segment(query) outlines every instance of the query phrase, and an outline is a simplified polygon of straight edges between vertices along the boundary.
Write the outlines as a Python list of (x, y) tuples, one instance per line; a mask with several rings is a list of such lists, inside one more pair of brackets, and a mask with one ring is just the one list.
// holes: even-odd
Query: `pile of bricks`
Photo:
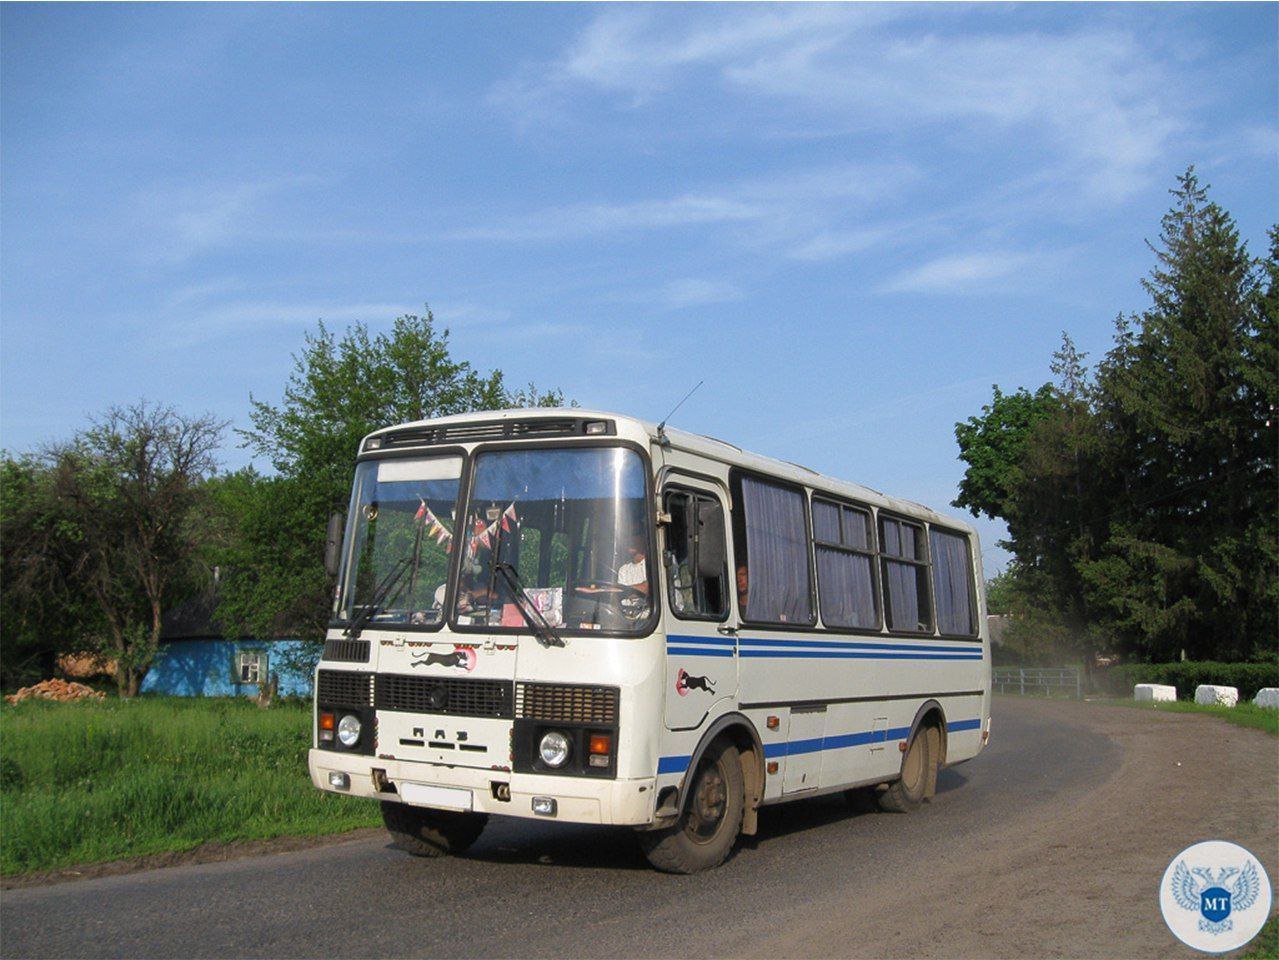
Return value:
[(9, 703), (14, 704), (30, 699), (41, 699), (65, 702), (83, 699), (94, 699), (101, 700), (105, 698), (105, 694), (81, 683), (54, 678), (23, 688), (5, 698)]

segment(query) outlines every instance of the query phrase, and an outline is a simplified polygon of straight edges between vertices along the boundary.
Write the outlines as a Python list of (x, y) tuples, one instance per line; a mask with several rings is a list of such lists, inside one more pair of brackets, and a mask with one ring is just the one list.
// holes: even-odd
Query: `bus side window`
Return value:
[(722, 619), (727, 611), (724, 521), (722, 508), (716, 498), (683, 491), (667, 491), (665, 510), (672, 516), (666, 531), (666, 565), (671, 607), (676, 614), (685, 618)]

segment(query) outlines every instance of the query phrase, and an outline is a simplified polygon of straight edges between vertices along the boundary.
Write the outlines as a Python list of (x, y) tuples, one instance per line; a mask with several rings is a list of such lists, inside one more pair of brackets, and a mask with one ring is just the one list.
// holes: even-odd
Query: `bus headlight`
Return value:
[(361, 731), (361, 724), (358, 717), (348, 713), (342, 717), (338, 724), (337, 731), (337, 738), (341, 745), (348, 748), (355, 746), (359, 742)]
[(553, 730), (545, 733), (542, 737), (539, 744), (539, 753), (542, 760), (548, 767), (557, 768), (563, 767), (569, 758), (570, 748), (570, 743), (568, 738), (563, 732)]

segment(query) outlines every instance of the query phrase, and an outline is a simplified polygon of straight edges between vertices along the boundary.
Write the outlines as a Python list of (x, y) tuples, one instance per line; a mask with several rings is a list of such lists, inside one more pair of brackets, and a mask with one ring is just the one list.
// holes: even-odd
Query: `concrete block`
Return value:
[(1136, 685), (1134, 689), (1134, 700), (1139, 701), (1175, 701), (1177, 697), (1175, 686), (1145, 683)]
[(1196, 689), (1195, 702), (1199, 704), (1235, 707), (1238, 701), (1238, 690), (1234, 687), (1211, 685), (1199, 685)]
[(1279, 709), (1279, 688), (1261, 688), (1254, 699), (1254, 704), (1260, 707)]

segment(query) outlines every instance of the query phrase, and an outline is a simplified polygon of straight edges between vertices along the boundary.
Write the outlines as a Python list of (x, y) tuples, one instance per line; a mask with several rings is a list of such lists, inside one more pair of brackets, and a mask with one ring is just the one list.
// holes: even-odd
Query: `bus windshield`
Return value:
[[(482, 452), (475, 459), (472, 493), (464, 522), (460, 524), (463, 551), (455, 610), (458, 624), (528, 629), (517, 603), (535, 606), (550, 625), (567, 629), (642, 632), (650, 618), (649, 512), (646, 508), (644, 466), (638, 453), (621, 447), (577, 447)], [(498, 564), (508, 564), (524, 596), (514, 596), (515, 585), (496, 573)]]
[(335, 604), (335, 619), (349, 621), (359, 616), (371, 623), (389, 623), (428, 626), (442, 623), (462, 460), (459, 456), (418, 459), (390, 459), (362, 462), (357, 465), (346, 539), (348, 555)]

